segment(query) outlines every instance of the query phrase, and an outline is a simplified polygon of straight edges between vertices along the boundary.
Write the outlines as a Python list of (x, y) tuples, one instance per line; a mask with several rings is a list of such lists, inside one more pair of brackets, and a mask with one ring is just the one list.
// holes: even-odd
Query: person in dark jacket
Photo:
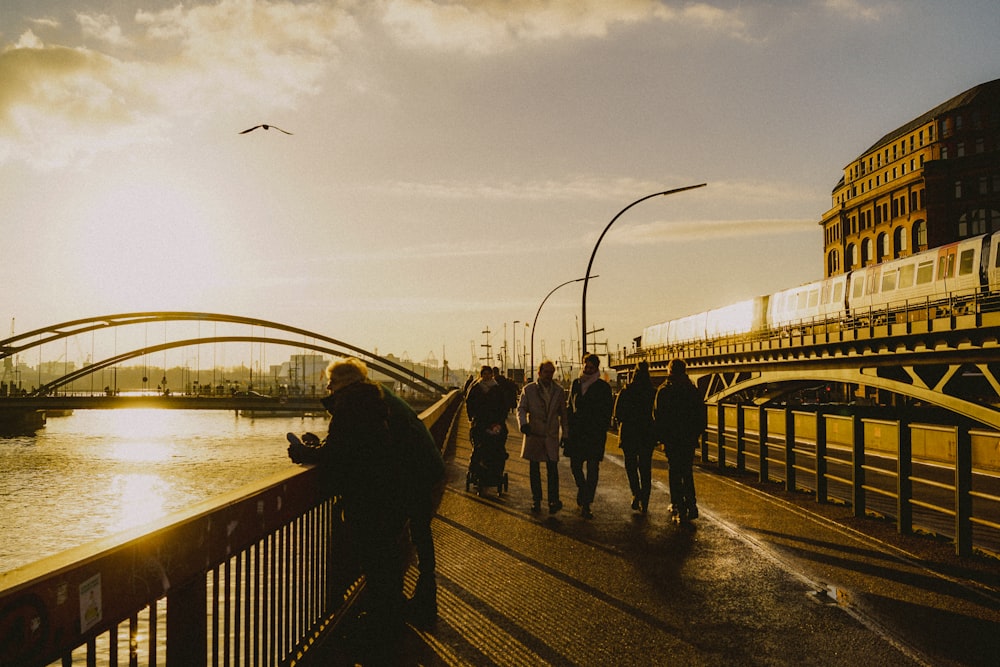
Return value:
[(570, 467), (578, 489), (577, 503), (584, 518), (592, 518), (591, 505), (594, 501), (599, 475), (599, 466), (603, 459), (607, 434), (610, 427), (614, 400), (610, 385), (600, 377), (600, 358), (595, 354), (589, 354), (584, 359), (584, 366), (580, 377), (573, 380), (568, 403), (568, 438), (563, 452), (570, 458)]
[(505, 444), (508, 434), (506, 420), (510, 409), (507, 396), (495, 377), (492, 368), (484, 365), (481, 369), (479, 379), (469, 388), (466, 399), (466, 408), (470, 423), (470, 437), (473, 447), (468, 470), (475, 472), (494, 471), (501, 468), (502, 463), (507, 457)]
[(615, 403), (614, 421), (619, 424), (619, 442), (623, 453), (624, 465), (632, 494), (632, 510), (640, 510), (644, 515), (648, 510), (651, 488), (652, 455), (656, 442), (653, 426), (653, 407), (655, 396), (655, 391), (648, 369), (648, 363), (644, 361), (638, 364), (631, 380), (620, 392)]
[(707, 424), (706, 406), (701, 395), (687, 375), (685, 362), (680, 358), (669, 361), (667, 378), (657, 391), (654, 406), (654, 429), (658, 441), (664, 444), (669, 466), (669, 486), (673, 512), (679, 522), (686, 523), (698, 517), (698, 512), (693, 475), (693, 463), (696, 449)]
[(411, 537), (418, 551), (420, 575), (412, 606), (418, 622), (427, 623), (436, 606), (433, 566), (435, 561), (429, 523), (434, 511), (435, 488), (443, 478), (443, 461), (431, 435), (408, 406), (378, 384), (367, 380), (367, 367), (357, 358), (334, 361), (327, 370), (329, 395), (321, 401), (331, 416), (326, 438), (321, 442), (317, 436), (307, 433), (301, 439), (290, 433), (288, 455), (296, 463), (318, 463), (332, 495), (340, 495), (345, 519), (364, 574), (369, 606), (366, 647), (376, 658), (389, 661), (402, 636), (404, 616), (403, 576), (405, 569), (405, 551), (400, 543), (407, 520), (411, 523)]

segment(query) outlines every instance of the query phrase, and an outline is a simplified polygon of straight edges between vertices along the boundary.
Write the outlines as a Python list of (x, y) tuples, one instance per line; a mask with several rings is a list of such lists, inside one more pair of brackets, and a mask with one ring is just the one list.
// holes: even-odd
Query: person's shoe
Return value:
[(590, 509), (590, 505), (584, 504), (581, 510), (581, 516), (585, 519), (590, 519), (594, 518), (594, 516)]
[(639, 510), (641, 506), (641, 504), (639, 498), (635, 496), (633, 496), (631, 507), (632, 510)]
[(647, 514), (648, 510), (648, 501), (642, 501), (640, 504), (640, 510), (643, 515)]
[(576, 499), (576, 503), (578, 507), (582, 507), (583, 505), (583, 490), (579, 488), (577, 494)]
[(558, 500), (549, 503), (549, 514), (555, 514), (560, 511), (563, 507), (563, 503)]
[(698, 518), (699, 514), (698, 510), (696, 506), (692, 506), (687, 513), (687, 519), (692, 520)]
[(534, 500), (531, 507), (531, 511), (532, 513), (536, 513), (540, 512), (541, 507), (540, 506), (540, 500)]

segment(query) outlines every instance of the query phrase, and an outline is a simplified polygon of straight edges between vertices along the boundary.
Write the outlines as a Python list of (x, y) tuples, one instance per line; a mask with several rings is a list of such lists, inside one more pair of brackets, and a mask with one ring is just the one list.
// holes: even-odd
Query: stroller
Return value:
[(495, 487), (499, 496), (508, 490), (508, 476), (504, 469), (508, 456), (505, 445), (508, 433), (505, 424), (493, 424), (489, 426), (473, 425), (470, 434), (473, 448), (466, 479), (466, 492), (474, 485), (479, 496), (483, 496), (487, 488)]

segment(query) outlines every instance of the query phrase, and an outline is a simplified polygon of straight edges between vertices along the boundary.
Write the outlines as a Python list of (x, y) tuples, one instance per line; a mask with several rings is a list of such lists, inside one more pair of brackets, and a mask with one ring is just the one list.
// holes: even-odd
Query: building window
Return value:
[(889, 258), (891, 253), (891, 249), (889, 245), (889, 235), (885, 233), (881, 233), (878, 237), (879, 261)]
[(861, 252), (861, 267), (867, 266), (873, 262), (873, 252), (872, 241), (869, 237), (862, 241)]
[(828, 258), (828, 275), (833, 275), (839, 272), (839, 256), (838, 251), (834, 250), (829, 253)]
[(955, 199), (962, 199), (962, 181), (955, 181), (954, 187)]
[(926, 224), (924, 220), (919, 220), (914, 224), (912, 233), (914, 241), (914, 249), (917, 250), (926, 249), (927, 245), (927, 233)]
[(988, 180), (986, 176), (981, 176), (979, 179), (979, 195), (988, 195)]
[(846, 251), (846, 258), (845, 269), (848, 270), (853, 268), (856, 264), (856, 246), (852, 243), (847, 246)]
[(897, 227), (894, 232), (894, 243), (895, 251), (894, 258), (899, 258), (907, 249), (907, 238), (906, 229), (903, 227)]
[(956, 148), (956, 157), (963, 157), (965, 154), (965, 149), (964, 142), (958, 142)]

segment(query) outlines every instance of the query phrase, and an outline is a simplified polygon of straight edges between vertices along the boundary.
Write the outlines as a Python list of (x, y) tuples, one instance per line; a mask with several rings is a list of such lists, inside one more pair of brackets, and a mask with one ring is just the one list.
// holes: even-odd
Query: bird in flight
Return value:
[(265, 124), (261, 124), (250, 128), (246, 130), (239, 132), (239, 134), (245, 134), (250, 132), (259, 128), (266, 130), (272, 129), (272, 128), (289, 135), (293, 134), (282, 129), (274, 125)]

